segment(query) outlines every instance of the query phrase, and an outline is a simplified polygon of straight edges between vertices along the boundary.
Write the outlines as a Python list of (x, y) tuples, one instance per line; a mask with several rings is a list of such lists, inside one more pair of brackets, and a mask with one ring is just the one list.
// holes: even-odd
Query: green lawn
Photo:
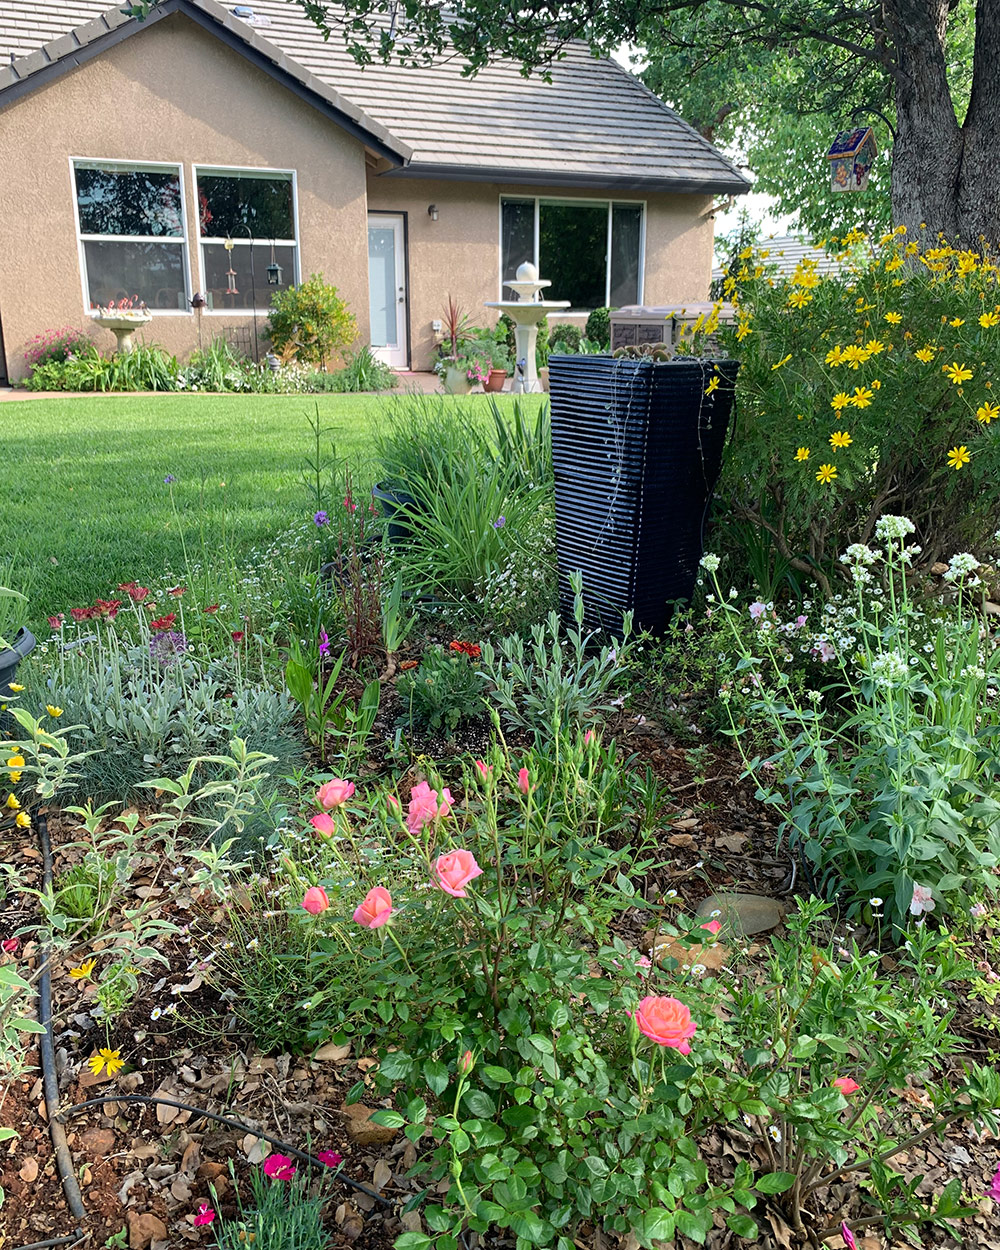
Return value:
[[(332, 438), (340, 458), (348, 457), (366, 486), (370, 479), (371, 433), (393, 400), (372, 396), (150, 396), (72, 397), (0, 404), (6, 442), (0, 475), (4, 551), (15, 556), (14, 584), (30, 593), (32, 621), (110, 595), (121, 582), (134, 579), (146, 584), (162, 576), (166, 568), (184, 571), (181, 530), (193, 560), (216, 553), (224, 545), (237, 556), (312, 514), (313, 504), (300, 479), (312, 441), (307, 418), (318, 407), (323, 426), (333, 427), (324, 441), (327, 452)], [(175, 514), (165, 476), (174, 475)]]

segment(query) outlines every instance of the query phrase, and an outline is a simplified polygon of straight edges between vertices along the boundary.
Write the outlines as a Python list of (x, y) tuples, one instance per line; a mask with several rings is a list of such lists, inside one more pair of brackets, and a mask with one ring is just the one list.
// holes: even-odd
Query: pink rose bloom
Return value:
[(275, 1180), (290, 1181), (298, 1169), (290, 1157), (280, 1154), (272, 1154), (264, 1161), (263, 1168), (265, 1175)]
[(636, 1023), (643, 1034), (659, 1045), (674, 1048), (684, 1055), (689, 1055), (691, 1048), (689, 1039), (694, 1036), (697, 1026), (693, 1021), (688, 1007), (673, 997), (648, 995), (641, 1000), (635, 1015)]
[(316, 793), (315, 800), (318, 805), (328, 810), (334, 809), (349, 800), (355, 793), (354, 784), (343, 779), (335, 778), (320, 787)]
[(476, 759), (474, 763), (476, 769), (484, 781), (488, 781), (492, 772), (492, 767), (480, 759)]
[(384, 887), (378, 886), (372, 888), (353, 914), (354, 921), (363, 927), (371, 929), (379, 928), (387, 923), (392, 912), (392, 900), (390, 892)]
[(436, 878), (435, 883), (445, 892), (455, 897), (467, 897), (464, 887), (471, 881), (483, 873), (472, 852), (461, 849), (438, 856), (434, 870)]
[(932, 912), (936, 906), (931, 888), (914, 884), (913, 893), (909, 908), (910, 913), (914, 915)]
[(324, 888), (317, 886), (313, 886), (306, 891), (302, 902), (302, 907), (313, 916), (317, 916), (329, 907), (329, 901)]
[(342, 1156), (336, 1152), (331, 1150), (327, 1150), (317, 1154), (316, 1159), (327, 1167), (336, 1168), (342, 1163)]
[(589, 746), (595, 739), (596, 735), (594, 729), (588, 729), (584, 736), (583, 742), (585, 746)]
[(701, 925), (700, 928), (707, 931), (714, 936), (718, 934), (721, 930), (721, 922), (717, 920), (713, 920)]
[(19, 947), (19, 940), (16, 938), (11, 938), (3, 941), (0, 947), (4, 953), (11, 954), (16, 953)]
[(518, 779), (517, 783), (519, 788), (524, 795), (528, 794), (530, 790), (530, 785), (528, 769), (522, 766), (518, 773)]
[(459, 1075), (468, 1075), (473, 1071), (475, 1064), (474, 1056), (470, 1050), (466, 1050), (458, 1061), (458, 1071)]
[(334, 821), (328, 813), (324, 812), (316, 814), (312, 817), (310, 823), (314, 830), (326, 836), (331, 836), (334, 832), (336, 827)]
[(390, 814), (397, 815), (401, 812), (401, 806), (399, 800), (395, 795), (389, 794), (386, 800), (388, 810)]
[(193, 1222), (195, 1227), (210, 1225), (214, 1221), (216, 1213), (208, 1203), (202, 1202), (199, 1207)]
[(836, 1088), (846, 1097), (854, 1093), (860, 1089), (860, 1085), (849, 1077), (839, 1077), (833, 1080), (832, 1085)]
[(438, 802), (438, 793), (430, 789), (428, 782), (422, 781), (412, 788), (406, 823), (410, 833), (416, 835), (428, 824), (439, 818), (449, 815), (451, 811), (452, 797), (448, 788), (443, 788), (440, 793), (440, 806)]

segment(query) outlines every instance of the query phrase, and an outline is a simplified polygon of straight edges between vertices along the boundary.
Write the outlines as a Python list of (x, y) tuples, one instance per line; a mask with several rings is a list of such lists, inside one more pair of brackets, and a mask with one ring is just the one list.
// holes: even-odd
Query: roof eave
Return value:
[[(213, 0), (161, 0), (142, 22), (113, 10), (0, 69), (0, 110), (68, 72), (84, 64), (133, 35), (178, 12), (214, 36), (395, 167), (404, 165), (413, 153), (411, 148), (264, 40), (248, 27), (246, 33), (236, 28), (237, 20)], [(48, 51), (59, 49), (54, 58)]]
[(411, 161), (404, 167), (386, 170), (380, 177), (429, 179), (499, 183), (530, 186), (554, 186), (593, 189), (597, 188), (636, 191), (739, 195), (750, 191), (751, 183), (739, 174), (730, 174), (726, 171), (700, 178), (686, 177), (667, 174), (663, 176), (588, 173), (576, 171), (527, 170), (523, 168), (467, 166), (452, 164)]

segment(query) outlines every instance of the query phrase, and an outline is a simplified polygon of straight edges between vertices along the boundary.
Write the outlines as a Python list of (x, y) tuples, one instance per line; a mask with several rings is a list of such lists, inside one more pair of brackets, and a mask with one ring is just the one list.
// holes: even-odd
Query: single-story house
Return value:
[[(576, 315), (605, 304), (667, 303), (707, 298), (712, 261), (714, 201), (748, 189), (740, 172), (620, 66), (577, 43), (555, 67), (550, 84), (500, 64), (467, 79), (454, 59), (426, 69), (357, 64), (335, 38), (327, 41), (292, 0), (253, 0), (229, 8), (213, 0), (162, 0), (142, 22), (106, 0), (2, 0), (0, 18), (0, 381), (24, 375), (24, 343), (38, 333), (68, 325), (87, 329), (108, 350), (112, 336), (88, 321), (97, 306), (134, 296), (154, 313), (144, 336), (181, 356), (218, 333), (245, 336), (265, 317), (272, 291), (320, 272), (338, 288), (357, 318), (362, 338), (395, 368), (429, 368), (449, 294), (480, 325), (492, 320), (483, 303), (510, 295), (502, 285), (526, 259), (539, 265), (553, 299), (569, 299)], [(197, 293), (206, 303), (196, 314), (190, 302)]]

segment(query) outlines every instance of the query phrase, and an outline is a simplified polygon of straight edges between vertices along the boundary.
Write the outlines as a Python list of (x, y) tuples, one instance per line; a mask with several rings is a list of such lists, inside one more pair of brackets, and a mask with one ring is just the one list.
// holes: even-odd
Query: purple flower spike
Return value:
[(492, 523), (493, 529), (498, 529), (503, 528), (506, 522), (505, 516), (501, 515)]
[(173, 474), (167, 474), (164, 478), (164, 483), (169, 485), (175, 482), (177, 480)]
[(329, 517), (327, 511), (320, 510), (315, 513), (313, 518), (314, 522), (317, 526), (323, 526), (329, 523)]

